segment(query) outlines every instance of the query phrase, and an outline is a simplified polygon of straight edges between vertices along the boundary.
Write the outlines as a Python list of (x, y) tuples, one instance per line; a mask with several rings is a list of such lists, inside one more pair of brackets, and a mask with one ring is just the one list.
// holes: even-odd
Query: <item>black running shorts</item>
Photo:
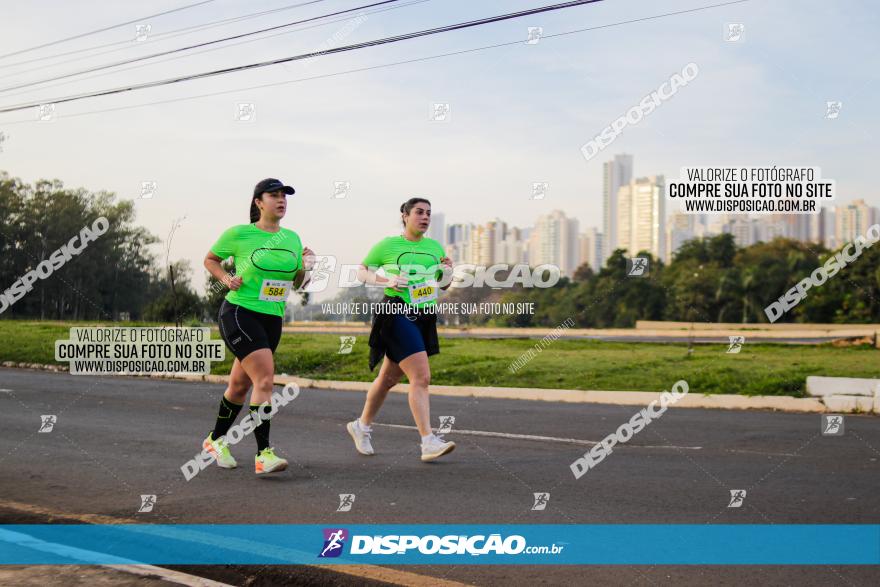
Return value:
[(240, 361), (253, 351), (264, 348), (268, 348), (274, 353), (279, 343), (282, 330), (282, 317), (253, 311), (224, 300), (218, 318), (221, 336), (229, 349)]
[(391, 323), (390, 336), (385, 339), (386, 349), (386, 355), (393, 361), (398, 363), (413, 354), (426, 351), (423, 332), (415, 317), (398, 314), (390, 317)]

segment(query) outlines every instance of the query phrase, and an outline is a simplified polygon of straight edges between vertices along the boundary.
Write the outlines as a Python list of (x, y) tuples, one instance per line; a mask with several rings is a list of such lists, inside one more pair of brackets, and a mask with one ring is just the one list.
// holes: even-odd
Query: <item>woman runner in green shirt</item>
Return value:
[[(423, 236), (430, 226), (431, 206), (427, 199), (411, 198), (400, 207), (404, 229), (403, 235), (385, 238), (374, 246), (364, 259), (358, 273), (358, 279), (370, 285), (386, 285), (382, 309), (374, 315), (369, 344), (371, 348), (370, 370), (381, 360), (383, 366), (368, 391), (361, 417), (346, 425), (359, 453), (366, 455), (375, 454), (371, 442), (371, 424), (391, 389), (405, 373), (409, 381), (409, 404), (421, 438), (421, 461), (431, 461), (451, 452), (456, 445), (431, 432), (429, 395), (430, 371), (428, 357), (439, 352), (435, 312), (438, 295), (438, 277), (453, 265), (438, 241)], [(379, 277), (375, 271), (381, 267), (387, 277)]]
[[(220, 334), (227, 346), (236, 357), (231, 370), (228, 386), (224, 393), (214, 429), (203, 442), (203, 449), (214, 456), (221, 468), (235, 468), (236, 462), (229, 450), (225, 437), (242, 407), (249, 390), (253, 385), (249, 410), (254, 413), (264, 402), (270, 402), (274, 378), (274, 353), (280, 340), (286, 299), (291, 291), (303, 285), (314, 262), (314, 252), (303, 247), (297, 232), (281, 227), (279, 223), (286, 213), (288, 196), (296, 193), (293, 188), (276, 179), (270, 178), (257, 183), (251, 201), (250, 224), (239, 225), (226, 230), (206, 255), (204, 265), (215, 278), (229, 288), (219, 313)], [(261, 417), (253, 432), (257, 443), (255, 471), (258, 475), (285, 470), (289, 462), (277, 456), (269, 444), (270, 421), (265, 413), (259, 413)], [(235, 259), (235, 277), (225, 273), (220, 262), (230, 257)]]

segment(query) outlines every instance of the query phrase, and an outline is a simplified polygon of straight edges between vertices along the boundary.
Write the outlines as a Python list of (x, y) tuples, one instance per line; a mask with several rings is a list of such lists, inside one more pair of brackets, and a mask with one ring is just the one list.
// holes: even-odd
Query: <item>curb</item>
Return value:
[[(432, 385), (430, 389), (433, 395), (453, 397), (472, 397), (572, 403), (588, 403), (642, 406), (660, 398), (661, 392), (627, 391), (607, 391), (498, 387)], [(755, 409), (801, 413), (842, 412), (860, 412), (859, 404), (851, 405), (834, 402), (827, 406), (820, 398), (799, 398), (788, 396), (746, 396), (734, 394), (700, 394), (690, 393), (676, 402), (676, 407), (691, 408), (740, 410)], [(372, 382), (319, 380), (285, 375), (275, 375), (275, 383), (279, 385), (293, 383), (302, 388), (360, 392), (367, 392)], [(152, 374), (144, 377), (226, 384), (228, 377), (219, 375), (163, 374)], [(63, 367), (30, 363), (2, 362), (3, 367), (38, 369), (58, 372), (67, 372)], [(408, 393), (407, 385), (398, 383), (390, 391), (397, 393)]]
[(855, 412), (880, 414), (880, 379), (837, 377), (807, 376), (806, 389), (808, 395), (820, 398), (823, 403), (831, 410), (838, 412)]
[[(592, 403), (616, 405), (645, 405), (660, 398), (662, 392), (626, 391), (608, 391), (497, 387), (452, 386), (431, 384), (430, 389), (432, 395), (456, 397), (471, 397), (571, 403)], [(745, 396), (733, 394), (687, 394), (676, 403), (676, 407), (719, 409), (767, 409), (780, 411), (813, 413), (829, 411), (821, 401), (813, 398), (798, 398), (787, 396)], [(294, 383), (302, 388), (308, 388), (349, 391), (367, 391), (372, 383), (361, 382), (318, 380), (283, 375), (274, 377), (277, 384)], [(408, 393), (406, 384), (398, 384), (391, 388), (391, 392)]]

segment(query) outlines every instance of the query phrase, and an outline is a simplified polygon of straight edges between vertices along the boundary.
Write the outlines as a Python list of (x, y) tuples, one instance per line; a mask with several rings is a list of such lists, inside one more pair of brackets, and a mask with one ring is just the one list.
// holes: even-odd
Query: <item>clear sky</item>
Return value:
[[(494, 49), (258, 89), (247, 88), (525, 39), (529, 26), (540, 26), (547, 35), (717, 4), (699, 0), (606, 0), (594, 4), (426, 38), (180, 84), (58, 105), (56, 121), (36, 123), (36, 110), (1, 115), (0, 169), (29, 182), (57, 177), (68, 186), (110, 191), (136, 202), (138, 223), (165, 239), (175, 219), (183, 218), (171, 246), (171, 257), (190, 259), (199, 288), (205, 279), (201, 258), (224, 228), (247, 221), (248, 201), (255, 182), (273, 176), (297, 187), (284, 225), (297, 231), (311, 249), (356, 264), (375, 241), (398, 231), (398, 205), (413, 194), (428, 197), (449, 222), (484, 222), (497, 216), (517, 226), (530, 226), (537, 216), (557, 208), (601, 230), (601, 162), (622, 151), (635, 155), (635, 174), (678, 176), (679, 167), (700, 165), (819, 166), (824, 177), (836, 179), (840, 201), (862, 198), (880, 207), (880, 192), (871, 153), (879, 152), (880, 120), (876, 106), (880, 55), (878, 5), (871, 1), (757, 0)], [(371, 2), (330, 0), (168, 39), (161, 33), (287, 5), (293, 1), (241, 2), (218, 0), (187, 10), (142, 21), (152, 26), (147, 41), (134, 42), (134, 24), (0, 60), (0, 89), (137, 56), (363, 5)], [(353, 27), (341, 21), (270, 38), (134, 68), (52, 82), (63, 85), (0, 91), (0, 105), (32, 101), (282, 57), (328, 47), (327, 40)], [(186, 0), (130, 3), (37, 1), (4, 2), (0, 24), (0, 55), (186, 5)], [(338, 44), (347, 44), (549, 4), (551, 0), (431, 0), (368, 16)], [(591, 161), (584, 160), (579, 147), (691, 61), (699, 64), (699, 76)], [(100, 51), (121, 50), (49, 67), (90, 52), (19, 65), (9, 64), (121, 41)], [(255, 103), (257, 120), (247, 123), (233, 120), (238, 103)], [(452, 117), (446, 122), (429, 121), (431, 103), (450, 103)], [(744, 39), (737, 44), (723, 40), (726, 23), (744, 23)], [(825, 103), (831, 99), (844, 103), (838, 119), (825, 119)], [(138, 199), (142, 180), (159, 182), (153, 199)], [(551, 184), (544, 200), (530, 200), (532, 182)], [(335, 180), (352, 182), (347, 198), (332, 199)], [(180, 98), (228, 92), (184, 101)]]

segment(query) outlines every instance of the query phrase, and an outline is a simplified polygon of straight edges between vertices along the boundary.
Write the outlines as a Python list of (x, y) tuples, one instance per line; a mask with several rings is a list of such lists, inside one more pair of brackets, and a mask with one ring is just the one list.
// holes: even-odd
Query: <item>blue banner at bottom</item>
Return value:
[(0, 564), (259, 564), (263, 565), (306, 564), (437, 564), (627, 565), (880, 565), (880, 525), (449, 525), (125, 525), (115, 525), (0, 525)]

